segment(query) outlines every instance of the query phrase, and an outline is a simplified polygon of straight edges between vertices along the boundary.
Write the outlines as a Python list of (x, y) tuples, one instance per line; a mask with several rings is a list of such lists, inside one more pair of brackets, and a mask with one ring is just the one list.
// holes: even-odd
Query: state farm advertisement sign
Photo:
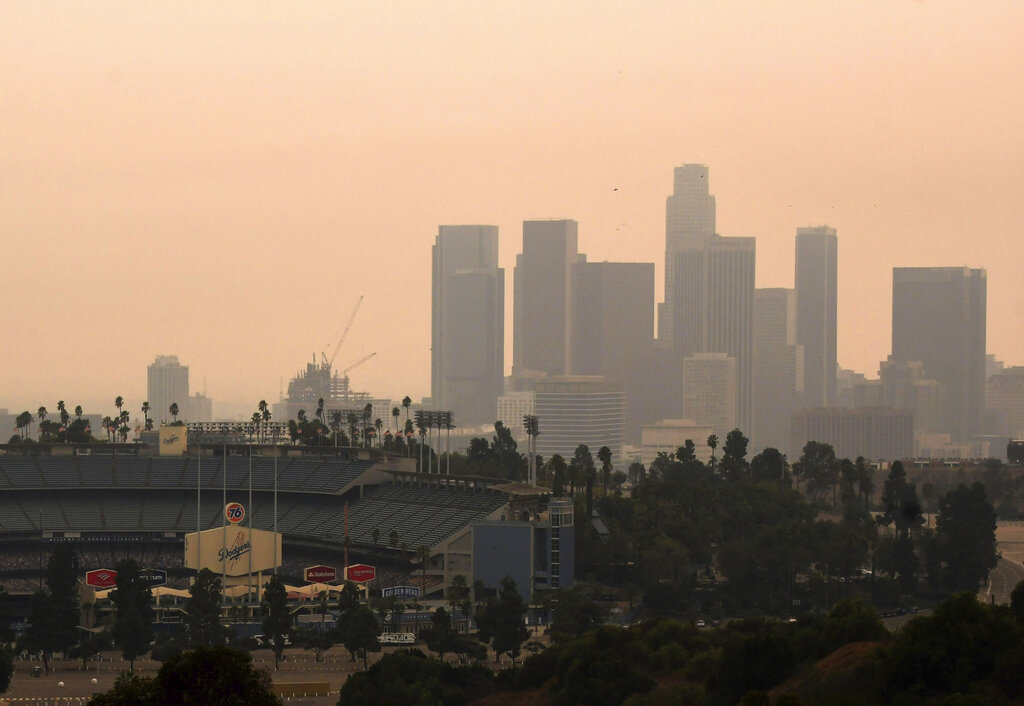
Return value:
[(375, 567), (363, 564), (356, 564), (348, 567), (347, 574), (347, 579), (353, 581), (360, 583), (365, 583), (375, 579)]
[(306, 567), (304, 571), (304, 576), (306, 581), (312, 583), (326, 583), (335, 581), (337, 577), (337, 571), (335, 567), (320, 565), (315, 566)]
[(108, 589), (116, 586), (117, 571), (106, 569), (97, 569), (86, 572), (86, 585), (100, 589)]

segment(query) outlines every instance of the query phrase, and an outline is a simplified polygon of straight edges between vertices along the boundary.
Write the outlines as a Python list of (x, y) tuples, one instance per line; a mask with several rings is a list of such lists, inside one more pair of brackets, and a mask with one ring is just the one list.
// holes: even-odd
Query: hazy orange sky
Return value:
[(15, 411), (66, 401), (106, 414), (119, 394), (135, 416), (146, 393), (146, 368), (157, 354), (176, 354), (190, 366), (193, 392), (205, 384), (216, 414), (250, 414), (259, 399), (277, 400), (280, 388), (316, 352), (329, 351), (358, 296), (367, 296), (338, 360), (343, 366), (374, 350), (377, 356), (351, 374), (354, 386), (393, 399), (430, 393), (430, 249), (439, 224), (497, 223), (508, 290), (506, 370), (511, 366), (512, 272), (524, 218), (565, 217), (580, 221), (580, 247), (591, 259), (656, 262), (658, 299), (662, 291), (665, 204), (676, 164), (707, 163), (722, 235), (757, 237), (757, 286), (793, 286), (794, 230), (805, 225), (831, 224), (839, 235), (839, 362), (872, 376), (890, 348), (891, 270), (894, 266), (974, 266), (988, 269), (988, 350), (1009, 363), (1024, 364), (1024, 295), (1020, 272), (1024, 211), (1024, 3), (943, 1), (669, 2), (176, 2), (7, 1), (0, 4), (0, 371), (0, 406)]

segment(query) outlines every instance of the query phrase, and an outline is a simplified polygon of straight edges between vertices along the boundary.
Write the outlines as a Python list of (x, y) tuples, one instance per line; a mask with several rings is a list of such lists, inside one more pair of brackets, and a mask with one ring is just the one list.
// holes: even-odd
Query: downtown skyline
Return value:
[[(430, 252), (439, 224), (478, 223), (499, 226), (499, 266), (511, 273), (520, 249), (523, 220), (566, 217), (579, 223), (579, 248), (591, 261), (654, 262), (658, 301), (664, 289), (664, 207), (676, 165), (707, 164), (721, 236), (757, 238), (756, 287), (793, 287), (795, 229), (828, 224), (838, 232), (838, 363), (873, 377), (890, 351), (892, 268), (931, 266), (985, 268), (988, 274), (988, 351), (1014, 365), (1024, 336), (1024, 305), (1012, 258), (1024, 225), (1017, 189), (1024, 167), (1024, 138), (1007, 124), (1024, 97), (1012, 71), (1023, 55), (1012, 28), (1022, 25), (1022, 9), (997, 2), (968, 8), (940, 2), (876, 5), (863, 13), (828, 2), (812, 9), (653, 4), (647, 10), (546, 8), (538, 19), (510, 6), (491, 15), (457, 4), (446, 18), (409, 3), (387, 11), (312, 4), (296, 10), (230, 4), (185, 18), (168, 5), (146, 10), (116, 3), (95, 12), (14, 2), (7, 13), (14, 40), (0, 47), (0, 106), (8, 117), (0, 143), (0, 231), (6, 250), (0, 269), (3, 386), (0, 407), (28, 410), (63, 399), (101, 413), (121, 394), (136, 408), (145, 394), (145, 368), (158, 353), (176, 353), (206, 385), (217, 415), (245, 414), (261, 398), (272, 402), (293, 373), (330, 345), (359, 295), (367, 297), (338, 361), (346, 365), (373, 351), (378, 356), (352, 374), (353, 385), (379, 396), (420, 398), (430, 390)], [(512, 277), (505, 277), (505, 373), (512, 364)], [(703, 110), (687, 110), (688, 96), (700, 91)]]

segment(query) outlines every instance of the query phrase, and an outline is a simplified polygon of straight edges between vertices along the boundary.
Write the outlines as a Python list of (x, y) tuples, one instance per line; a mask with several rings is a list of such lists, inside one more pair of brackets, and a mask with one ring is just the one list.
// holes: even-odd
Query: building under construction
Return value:
[(299, 370), (288, 384), (287, 395), (274, 405), (273, 412), (275, 420), (284, 421), (297, 418), (299, 410), (304, 410), (308, 416), (313, 417), (322, 398), (324, 402), (325, 416), (329, 419), (334, 411), (342, 411), (344, 419), (348, 413), (361, 411), (366, 404), (374, 401), (368, 392), (353, 392), (348, 373), (372, 358), (376, 353), (371, 353), (340, 370), (335, 370), (333, 364), (351, 327), (364, 297), (360, 296), (334, 347), (332, 354), (321, 353), (319, 362), (314, 354), (312, 361), (306, 364), (305, 371)]

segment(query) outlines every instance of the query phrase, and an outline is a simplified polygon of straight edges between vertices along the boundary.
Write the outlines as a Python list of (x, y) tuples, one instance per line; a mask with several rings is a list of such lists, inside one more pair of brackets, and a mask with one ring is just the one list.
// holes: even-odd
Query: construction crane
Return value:
[(361, 358), (357, 361), (346, 367), (340, 374), (342, 377), (346, 377), (347, 373), (366, 362), (376, 355), (376, 352), (371, 352), (373, 353), (368, 354)]
[(365, 295), (360, 295), (340, 336), (330, 358), (327, 358), (326, 353), (322, 352), (322, 357), (323, 367), (330, 369), (333, 364), (350, 329)]

